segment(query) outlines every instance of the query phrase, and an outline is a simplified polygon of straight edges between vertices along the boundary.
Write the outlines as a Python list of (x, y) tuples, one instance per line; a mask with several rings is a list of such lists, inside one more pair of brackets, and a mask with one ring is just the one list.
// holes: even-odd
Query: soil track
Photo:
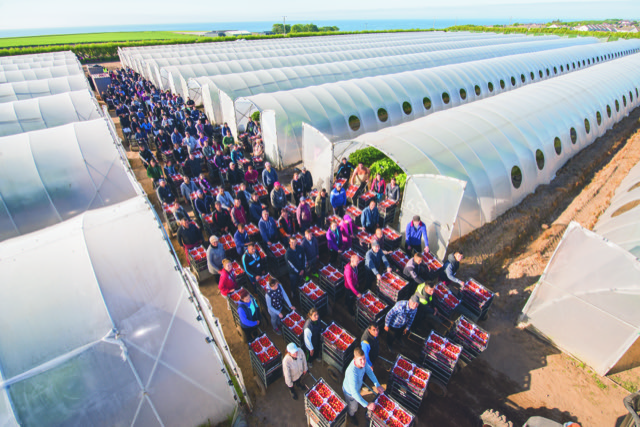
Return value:
[[(640, 160), (640, 109), (567, 162), (551, 183), (540, 187), (520, 204), (485, 226), (451, 244), (451, 248), (463, 248), (466, 256), (460, 273), (462, 277), (473, 276), (496, 292), (497, 298), (490, 312), (490, 318), (481, 325), (491, 333), (490, 348), (479, 358), (452, 377), (446, 398), (431, 394), (425, 398), (418, 415), (421, 425), (448, 426), (474, 426), (479, 414), (489, 408), (500, 410), (519, 426), (531, 415), (547, 416), (559, 422), (578, 421), (584, 426), (615, 426), (617, 419), (625, 414), (622, 399), (627, 392), (607, 379), (598, 377), (587, 368), (526, 332), (515, 328), (516, 319), (569, 222), (574, 219), (587, 227), (592, 227), (600, 213), (606, 208), (615, 189), (631, 167)], [(236, 333), (231, 315), (223, 298), (219, 296), (216, 282), (212, 278), (201, 285), (223, 327), (229, 345), (242, 371), (255, 407), (250, 417), (250, 425), (276, 426), (305, 426), (303, 400), (291, 401), (282, 379), (270, 386), (266, 396), (260, 396), (254, 381), (247, 348)], [(135, 151), (127, 153), (135, 174), (157, 209), (157, 198)], [(340, 304), (334, 310), (333, 318), (353, 332), (359, 329)], [(320, 376), (328, 379), (328, 372), (318, 362), (311, 371), (316, 378)], [(640, 367), (624, 374), (631, 383), (639, 384)], [(409, 344), (399, 351), (415, 358), (417, 346)], [(381, 363), (375, 371), (384, 384), (388, 377)], [(280, 350), (285, 347), (281, 337), (268, 332)], [(382, 348), (382, 356), (393, 360), (396, 355)], [(328, 380), (338, 392), (342, 388), (338, 382)], [(362, 408), (359, 412), (361, 424), (365, 422)], [(178, 250), (184, 265), (186, 260)]]

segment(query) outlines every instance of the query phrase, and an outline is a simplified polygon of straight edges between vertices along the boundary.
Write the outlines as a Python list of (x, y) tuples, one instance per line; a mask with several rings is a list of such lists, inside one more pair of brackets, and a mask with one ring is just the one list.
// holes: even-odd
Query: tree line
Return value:
[[(338, 32), (340, 29), (336, 26), (329, 26), (319, 27), (312, 23), (309, 24), (302, 24), (286, 25), (286, 34), (297, 33), (315, 33)], [(285, 28), (284, 24), (277, 23), (272, 25), (272, 31), (276, 34), (283, 34), (283, 28)]]

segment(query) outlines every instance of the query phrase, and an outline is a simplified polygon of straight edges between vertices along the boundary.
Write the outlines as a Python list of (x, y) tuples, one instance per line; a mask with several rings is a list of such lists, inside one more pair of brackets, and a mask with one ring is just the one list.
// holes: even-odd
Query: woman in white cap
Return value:
[(297, 400), (297, 395), (293, 385), (295, 385), (304, 391), (304, 387), (299, 380), (307, 373), (308, 367), (304, 353), (294, 342), (287, 344), (287, 353), (283, 359), (282, 365), (285, 382), (291, 395), (292, 399)]

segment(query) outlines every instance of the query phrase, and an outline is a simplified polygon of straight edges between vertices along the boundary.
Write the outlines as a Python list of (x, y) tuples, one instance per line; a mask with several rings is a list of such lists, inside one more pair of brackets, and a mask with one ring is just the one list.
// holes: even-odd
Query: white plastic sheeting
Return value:
[(592, 232), (583, 228), (577, 222), (571, 222), (561, 241), (524, 308), (520, 318), (521, 325), (544, 337), (564, 351), (585, 362), (601, 375), (627, 369), (640, 363), (638, 344), (640, 328), (640, 263), (637, 258), (619, 246)]
[(0, 57), (0, 65), (11, 64), (30, 63), (43, 62), (55, 60), (63, 60), (78, 59), (72, 51), (61, 51), (59, 52), (51, 52), (34, 54), (22, 55), (6, 56)]
[(53, 95), (69, 92), (83, 90), (90, 90), (89, 84), (83, 75), (76, 75), (40, 80), (35, 80), (10, 83), (0, 84), (0, 104), (4, 103)]
[[(332, 142), (411, 121), (417, 118), (491, 96), (544, 79), (571, 72), (575, 69), (587, 67), (606, 59), (640, 50), (640, 41), (616, 43), (562, 49), (559, 53), (554, 50), (502, 57), (393, 74), (356, 79), (286, 91), (266, 93), (240, 99), (236, 102), (251, 102), (261, 112), (271, 110), (275, 112), (278, 140), (264, 138), (265, 149), (270, 153), (277, 151), (278, 157), (269, 159), (280, 168), (301, 161), (302, 122), (307, 123), (324, 133)], [(353, 117), (360, 125), (351, 127), (348, 120)], [(239, 129), (244, 125), (237, 116)]]
[(14, 71), (35, 69), (44, 68), (49, 68), (57, 66), (75, 65), (79, 63), (76, 58), (64, 58), (62, 59), (54, 59), (47, 61), (31, 62), (27, 62), (8, 64), (0, 64), (0, 72), (5, 72)]
[(532, 42), (544, 40), (536, 37), (517, 37), (505, 36), (498, 38), (494, 37), (447, 42), (431, 43), (409, 46), (382, 47), (366, 49), (356, 49), (334, 52), (336, 51), (323, 52), (312, 54), (305, 54), (264, 58), (253, 58), (222, 62), (175, 66), (161, 67), (158, 81), (163, 89), (169, 89), (184, 96), (188, 93), (187, 81), (190, 78), (248, 71), (260, 69), (283, 68), (300, 65), (308, 65), (377, 57), (403, 55), (416, 53), (458, 49), (491, 45), (505, 45), (513, 43)]
[(44, 425), (87, 426), (197, 426), (209, 421), (214, 424), (224, 421), (235, 410), (234, 393), (213, 346), (208, 343), (187, 289), (150, 206), (143, 196), (116, 205), (89, 212), (31, 235), (5, 241), (0, 246), (0, 275), (7, 286), (0, 287), (0, 322), (3, 326), (3, 337), (0, 341), (0, 364), (2, 371), (0, 418), (4, 425), (38, 426)]
[[(551, 40), (535, 43), (518, 43), (505, 46), (489, 46), (405, 55), (363, 59), (323, 64), (270, 69), (222, 75), (193, 78), (188, 80), (189, 96), (198, 105), (203, 104), (205, 111), (212, 122), (220, 122), (235, 123), (234, 117), (221, 117), (220, 98), (227, 97), (232, 100), (262, 93), (269, 93), (359, 78), (397, 73), (489, 58), (554, 49), (560, 51), (563, 46), (573, 46), (577, 43), (586, 43), (590, 41), (596, 43), (596, 39), (584, 39), (569, 39)], [(605, 44), (592, 45), (600, 46)]]
[(76, 64), (72, 64), (45, 68), (39, 68), (24, 70), (0, 72), (0, 84), (26, 81), (33, 80), (52, 79), (50, 78), (78, 75), (85, 75), (79, 63)]
[(0, 137), (64, 125), (75, 122), (92, 120), (102, 118), (102, 111), (89, 89), (81, 91), (68, 92), (50, 96), (0, 104)]
[(634, 167), (632, 168), (626, 178), (622, 181), (610, 203), (610, 205), (600, 217), (593, 231), (628, 251), (636, 257), (640, 259), (640, 162)]
[(0, 241), (47, 227), (68, 219), (85, 211), (121, 202), (141, 193), (133, 178), (125, 167), (117, 146), (117, 141), (108, 126), (105, 118), (0, 138), (0, 219)]
[[(373, 146), (388, 154), (408, 175), (423, 174), (441, 175), (467, 182), (452, 238), (460, 237), (494, 219), (519, 202), (539, 185), (550, 182), (559, 168), (571, 157), (603, 134), (638, 105), (638, 89), (640, 85), (640, 55), (632, 55), (483, 100), (436, 113), (407, 123), (366, 134), (347, 141), (335, 143), (334, 159), (364, 146)], [(326, 151), (332, 141), (327, 135), (320, 139), (321, 129), (308, 143), (313, 145), (303, 149), (305, 165), (311, 165), (314, 160), (309, 154)], [(331, 175), (325, 171), (318, 176)], [(412, 212), (402, 212), (410, 217)]]

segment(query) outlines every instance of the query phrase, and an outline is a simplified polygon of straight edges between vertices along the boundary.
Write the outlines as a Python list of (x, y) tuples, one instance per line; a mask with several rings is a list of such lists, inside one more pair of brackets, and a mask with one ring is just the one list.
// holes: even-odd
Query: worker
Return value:
[(242, 330), (244, 334), (246, 342), (248, 343), (254, 340), (258, 335), (261, 316), (259, 307), (255, 300), (248, 291), (238, 304), (238, 313)]
[(271, 318), (271, 323), (275, 333), (281, 336), (281, 320), (284, 316), (283, 311), (284, 305), (288, 306), (291, 311), (295, 310), (281, 284), (275, 278), (269, 278), (269, 290), (266, 292), (265, 297), (267, 308)]
[(346, 369), (343, 384), (343, 392), (347, 405), (348, 414), (353, 425), (359, 425), (356, 416), (359, 404), (372, 412), (375, 408), (375, 404), (367, 402), (360, 393), (363, 383), (365, 373), (374, 384), (376, 392), (380, 394), (384, 394), (384, 388), (382, 388), (370, 366), (368, 366), (364, 352), (359, 346), (354, 349), (354, 358)]
[(358, 265), (359, 259), (357, 254), (352, 254), (349, 263), (345, 265), (344, 269), (345, 287), (346, 288), (345, 295), (345, 302), (350, 315), (355, 315), (355, 306), (356, 298), (359, 299), (363, 296), (359, 291), (358, 286)]
[(370, 322), (367, 328), (363, 334), (361, 338), (361, 347), (365, 355), (368, 366), (373, 370), (373, 365), (377, 359), (379, 354), (379, 339), (378, 341), (379, 329), (377, 322)]
[(450, 254), (442, 267), (438, 271), (439, 279), (443, 281), (448, 285), (455, 283), (461, 287), (465, 284), (463, 281), (455, 277), (460, 265), (460, 263), (464, 257), (463, 252), (461, 251), (455, 251), (454, 253)]
[(308, 355), (308, 362), (309, 368), (313, 368), (313, 361), (319, 356), (321, 349), (321, 339), (322, 327), (319, 318), (319, 311), (315, 308), (311, 308), (308, 313), (303, 329), (304, 342)]
[(409, 278), (409, 286), (413, 294), (418, 285), (426, 280), (431, 278), (428, 268), (421, 254), (416, 252), (410, 260), (408, 261), (403, 270), (403, 273), (405, 277)]
[(382, 251), (378, 242), (373, 240), (371, 244), (371, 249), (368, 250), (365, 256), (365, 265), (367, 277), (366, 280), (366, 289), (370, 289), (375, 281), (380, 279), (384, 271), (382, 271), (382, 266), (386, 267), (388, 273), (392, 271), (392, 270), (386, 257)]
[(300, 381), (303, 375), (307, 374), (308, 366), (303, 352), (295, 343), (291, 342), (286, 346), (287, 353), (283, 359), (282, 364), (283, 371), (285, 382), (289, 390), (291, 396), (293, 400), (297, 400), (298, 396), (294, 388), (294, 385), (304, 391), (305, 389)]
[(410, 223), (407, 224), (405, 235), (405, 246), (407, 253), (411, 255), (413, 253), (422, 251), (422, 239), (424, 239), (425, 246), (424, 251), (429, 252), (429, 243), (425, 224), (421, 220), (419, 215), (415, 215)]
[(435, 286), (432, 284), (421, 283), (417, 288), (414, 295), (418, 296), (419, 302), (418, 311), (414, 323), (421, 325), (425, 318), (432, 330), (435, 324), (439, 323), (438, 317), (438, 311), (434, 304), (433, 295)]
[(395, 339), (401, 340), (403, 335), (407, 335), (409, 332), (416, 315), (419, 303), (419, 298), (417, 295), (413, 295), (409, 301), (405, 300), (398, 301), (394, 306), (387, 314), (385, 318), (385, 330), (387, 333), (387, 343), (389, 350), (392, 350)]
[(292, 236), (289, 240), (289, 247), (285, 253), (285, 257), (288, 267), (290, 286), (294, 300), (298, 298), (299, 288), (303, 283), (305, 277), (306, 257), (304, 249), (300, 246), (297, 245), (297, 239)]

